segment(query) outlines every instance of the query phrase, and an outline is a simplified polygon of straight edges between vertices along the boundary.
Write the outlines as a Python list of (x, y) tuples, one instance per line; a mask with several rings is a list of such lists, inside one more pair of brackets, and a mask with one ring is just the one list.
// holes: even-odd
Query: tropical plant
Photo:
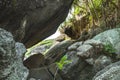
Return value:
[(68, 60), (66, 55), (64, 56), (63, 56), (59, 62), (56, 62), (57, 65), (60, 70), (62, 70), (64, 66), (65, 65), (71, 63), (71, 60)]

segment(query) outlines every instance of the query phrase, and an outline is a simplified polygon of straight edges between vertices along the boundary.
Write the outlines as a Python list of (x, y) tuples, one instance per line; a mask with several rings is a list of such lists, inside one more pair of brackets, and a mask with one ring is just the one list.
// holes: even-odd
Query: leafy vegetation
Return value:
[(65, 65), (71, 63), (71, 60), (68, 60), (66, 55), (64, 56), (63, 56), (59, 62), (56, 62), (57, 65), (60, 70), (62, 70), (64, 66)]
[(107, 42), (104, 46), (104, 51), (110, 53), (111, 54), (116, 52), (116, 50), (110, 42)]
[[(115, 26), (120, 23), (120, 5), (119, 7), (120, 3), (120, 0), (74, 0), (74, 2), (69, 14), (69, 15), (65, 22), (62, 24), (60, 28), (59, 28), (62, 33), (65, 33), (70, 37), (74, 39), (78, 39), (81, 36), (82, 32), (86, 31), (88, 32), (95, 29), (96, 28), (102, 28), (104, 30), (113, 28), (117, 27)], [(64, 31), (67, 30), (72, 30), (69, 33)]]

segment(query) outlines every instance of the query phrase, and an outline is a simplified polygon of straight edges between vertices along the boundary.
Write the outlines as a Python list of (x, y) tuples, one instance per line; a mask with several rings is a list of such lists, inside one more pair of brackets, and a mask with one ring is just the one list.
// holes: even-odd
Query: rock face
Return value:
[(29, 70), (29, 74), (27, 80), (65, 80), (63, 79), (62, 79), (58, 73), (55, 72), (58, 70), (56, 66), (56, 64), (53, 64), (47, 67), (36, 68), (34, 69)]
[(120, 78), (120, 61), (115, 63), (114, 63), (108, 66), (96, 74), (92, 80), (119, 80)]
[(26, 50), (24, 46), (22, 45), (24, 44), (19, 43), (15, 43), (14, 39), (13, 41), (13, 36), (11, 35), (12, 34), (0, 28), (0, 80), (26, 80), (28, 74), (28, 70), (24, 67), (22, 63), (23, 53), (25, 53)]
[(30, 47), (39, 41), (44, 39), (54, 33), (59, 25), (63, 22), (66, 17), (70, 7), (73, 1), (74, 0), (15, 0), (11, 1), (7, 0), (1, 0), (0, 3), (0, 27), (5, 29), (11, 32), (13, 35), (16, 41), (20, 41), (25, 44), (26, 47)]
[[(120, 65), (119, 67), (120, 62), (116, 63), (114, 63), (114, 62), (118, 61), (113, 56), (111, 57), (108, 55), (104, 54), (104, 52), (102, 51), (104, 48), (103, 44), (110, 43), (111, 43), (116, 50), (117, 50), (116, 52), (119, 56), (120, 48), (120, 32), (120, 28), (116, 28), (116, 29), (109, 30), (99, 34), (92, 39), (84, 42), (77, 42), (68, 47), (68, 51), (66, 55), (68, 56), (68, 60), (72, 61), (72, 62), (64, 66), (64, 67), (60, 74), (61, 74), (62, 78), (66, 80), (97, 80), (118, 80), (120, 79), (119, 75), (120, 73), (119, 68), (120, 70)], [(107, 66), (111, 64), (113, 65), (109, 66)], [(113, 62), (114, 64), (112, 64)]]
[(111, 43), (116, 50), (117, 50), (116, 53), (119, 54), (120, 50), (120, 28), (116, 28), (114, 29), (108, 30), (102, 33), (101, 33), (93, 38), (95, 40), (101, 41), (103, 44), (107, 43)]
[(102, 52), (103, 47), (102, 42), (93, 40), (89, 40), (87, 41), (83, 42), (85, 43), (81, 42), (77, 42), (68, 47), (68, 51), (66, 55), (68, 56), (68, 60), (72, 61), (70, 62), (72, 63), (67, 64), (64, 66), (62, 71), (60, 71), (61, 77), (65, 80), (92, 80), (92, 79), (96, 73), (104, 68), (113, 62), (115, 61), (111, 58), (112, 57), (107, 56), (104, 54)]
[[(119, 74), (120, 65), (119, 67), (120, 62), (116, 63), (113, 62), (115, 62), (119, 60), (114, 57), (109, 55), (104, 52), (104, 45), (106, 42), (110, 42), (113, 46), (114, 47), (117, 49), (117, 54), (119, 50), (119, 41), (120, 43), (119, 31), (120, 29), (118, 28), (110, 30), (109, 30), (102, 33), (94, 37), (95, 38), (82, 42), (84, 41), (64, 41), (59, 43), (53, 47), (50, 48), (46, 53), (44, 57), (45, 57), (45, 63), (44, 60), (39, 60), (40, 58), (38, 60), (37, 59), (38, 55), (35, 59), (33, 63), (34, 65), (36, 61), (37, 62), (40, 64), (39, 62), (41, 61), (42, 64), (42, 61), (45, 65), (41, 67), (39, 66), (38, 66), (35, 68), (30, 69), (30, 73), (28, 77), (28, 79), (34, 78), (35, 79), (41, 79), (45, 80), (48, 78), (52, 80), (55, 76), (54, 70), (55, 72), (56, 67), (52, 67), (51, 64), (53, 64), (55, 62), (60, 60), (61, 56), (65, 55), (67, 56), (67, 60), (71, 61), (71, 62), (64, 65), (62, 70), (57, 73), (58, 76), (56, 80), (92, 80), (119, 80), (120, 76), (119, 78), (120, 72)], [(50, 71), (50, 69), (51, 67), (54, 71)], [(40, 76), (38, 75), (42, 75), (45, 74), (44, 76)], [(46, 62), (47, 60), (47, 64), (45, 64)], [(35, 50), (38, 51), (39, 53), (39, 50)], [(113, 65), (109, 66), (111, 64)], [(32, 57), (31, 58), (33, 61)], [(113, 64), (111, 63), (115, 63)], [(48, 66), (49, 65), (51, 66)], [(45, 66), (47, 67), (44, 67)], [(46, 77), (47, 76), (49, 77)]]
[(52, 46), (45, 54), (41, 54), (40, 51), (41, 50), (36, 50), (36, 48), (34, 52), (33, 50), (34, 53), (26, 59), (25, 59), (23, 63), (24, 63), (24, 64), (29, 70), (28, 80), (30, 80), (32, 78), (36, 80), (36, 79), (47, 80), (54, 80), (52, 79), (59, 80), (63, 80), (58, 73), (59, 72), (56, 73), (57, 70), (58, 72), (58, 68), (57, 68), (56, 64), (54, 64), (55, 62), (60, 60), (63, 55), (64, 57), (64, 55), (67, 51), (67, 47), (71, 45), (74, 41), (69, 40), (65, 40), (67, 41), (64, 41)]

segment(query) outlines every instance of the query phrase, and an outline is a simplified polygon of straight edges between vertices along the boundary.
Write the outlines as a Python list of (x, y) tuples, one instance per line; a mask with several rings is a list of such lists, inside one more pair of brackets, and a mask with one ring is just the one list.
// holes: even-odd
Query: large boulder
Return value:
[(20, 43), (16, 43), (13, 39), (13, 36), (11, 35), (12, 34), (0, 28), (0, 80), (26, 80), (28, 73), (27, 67), (26, 69), (23, 65), (22, 59), (23, 61), (23, 56), (26, 51), (25, 47), (24, 45)]
[(97, 73), (92, 80), (119, 80), (120, 78), (120, 61), (115, 63), (114, 63), (108, 66), (102, 70)]
[(74, 0), (15, 0), (11, 1), (1, 0), (0, 3), (0, 27), (5, 29), (9, 31), (13, 34), (16, 41), (20, 41), (25, 44), (26, 47), (30, 47), (41, 40), (42, 40), (54, 33), (59, 25), (64, 21), (66, 17), (70, 7), (73, 1)]
[(109, 43), (113, 45), (112, 46), (116, 49), (116, 53), (119, 54), (120, 50), (120, 28), (116, 28), (114, 29), (108, 30), (102, 33), (101, 33), (93, 38), (93, 40), (101, 41), (103, 44)]

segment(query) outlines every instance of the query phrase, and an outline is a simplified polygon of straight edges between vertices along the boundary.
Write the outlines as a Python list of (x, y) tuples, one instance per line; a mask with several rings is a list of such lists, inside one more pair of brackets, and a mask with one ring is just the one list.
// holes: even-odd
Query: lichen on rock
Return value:
[[(18, 55), (18, 54), (22, 54), (25, 53), (25, 49), (26, 50), (24, 46), (22, 45), (24, 44), (19, 43), (19, 44), (15, 42), (11, 33), (7, 32), (7, 31), (0, 28), (0, 80), (26, 80), (28, 74), (28, 70), (23, 66), (22, 59), (22, 55)], [(23, 47), (18, 47), (21, 46)], [(21, 49), (21, 53), (20, 51)]]

